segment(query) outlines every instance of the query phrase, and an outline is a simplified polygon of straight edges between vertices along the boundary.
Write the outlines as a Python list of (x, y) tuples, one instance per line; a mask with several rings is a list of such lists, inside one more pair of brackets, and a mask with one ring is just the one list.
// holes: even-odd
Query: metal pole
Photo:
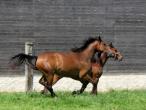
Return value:
[[(25, 64), (25, 76), (26, 80), (25, 91), (27, 92), (31, 92), (33, 89), (33, 71), (30, 66), (29, 66)], [(25, 54), (30, 55), (32, 55), (33, 43), (31, 42), (26, 42), (25, 45)]]

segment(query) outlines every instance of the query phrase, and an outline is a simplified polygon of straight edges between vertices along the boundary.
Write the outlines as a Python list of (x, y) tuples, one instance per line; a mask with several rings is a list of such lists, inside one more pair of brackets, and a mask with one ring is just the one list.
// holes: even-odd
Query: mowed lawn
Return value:
[(118, 91), (112, 90), (109, 92), (100, 93), (96, 96), (94, 96), (87, 92), (81, 95), (71, 95), (71, 92), (57, 92), (58, 97), (54, 98), (52, 98), (51, 99), (50, 94), (46, 95), (41, 95), (41, 94), (36, 92), (30, 93), (9, 93), (1, 92), (0, 95), (0, 110), (146, 110), (146, 90), (140, 90), (130, 91), (126, 90)]

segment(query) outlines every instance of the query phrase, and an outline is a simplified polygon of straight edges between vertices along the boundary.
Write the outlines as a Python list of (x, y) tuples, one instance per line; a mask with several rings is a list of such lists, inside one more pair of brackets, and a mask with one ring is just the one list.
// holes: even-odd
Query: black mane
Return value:
[(85, 40), (84, 44), (80, 47), (78, 48), (76, 47), (71, 49), (72, 52), (81, 52), (86, 49), (89, 45), (90, 44), (94, 42), (95, 41), (99, 41), (99, 39), (97, 38), (90, 38), (86, 40)]

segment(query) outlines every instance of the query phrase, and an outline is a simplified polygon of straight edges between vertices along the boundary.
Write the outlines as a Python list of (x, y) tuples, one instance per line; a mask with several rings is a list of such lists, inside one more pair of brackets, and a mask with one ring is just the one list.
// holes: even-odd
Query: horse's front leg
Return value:
[(84, 70), (82, 70), (81, 72), (80, 70), (79, 76), (82, 80), (87, 81), (93, 84), (97, 82), (97, 79), (94, 80), (91, 76), (89, 76), (88, 72)]
[(101, 72), (97, 72), (96, 70), (96, 72), (92, 71), (92, 76), (93, 80), (97, 80), (98, 81), (94, 84), (93, 85), (92, 91), (91, 94), (93, 94), (97, 95), (97, 89), (100, 76), (101, 78), (102, 72), (101, 70)]
[(92, 76), (93, 80), (94, 80), (98, 81), (93, 84), (91, 85), (93, 85), (92, 89), (91, 94), (97, 95), (97, 87), (99, 80), (99, 79), (101, 75), (102, 74), (96, 71), (92, 71)]
[(96, 84), (97, 84), (98, 78), (95, 78), (95, 79), (91, 77), (88, 73), (92, 72), (90, 71), (87, 72), (87, 70), (82, 70), (81, 72), (80, 70), (79, 76), (82, 80), (87, 81), (93, 84), (93, 85)]
[(75, 94), (79, 94), (83, 93), (89, 82), (85, 81), (87, 82), (81, 82), (82, 84), (82, 86), (80, 90), (74, 91), (72, 92), (73, 96)]
[(99, 80), (99, 78), (95, 84), (93, 84), (93, 86), (91, 94), (97, 95), (97, 87)]

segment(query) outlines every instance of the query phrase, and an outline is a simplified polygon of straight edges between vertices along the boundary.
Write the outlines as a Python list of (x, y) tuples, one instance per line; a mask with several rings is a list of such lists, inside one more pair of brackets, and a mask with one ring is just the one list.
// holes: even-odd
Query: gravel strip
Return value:
[[(98, 89), (98, 91), (106, 91), (114, 89), (146, 89), (146, 75), (103, 75), (100, 79)], [(23, 76), (8, 77), (4, 77), (0, 76), (0, 91), (15, 92), (25, 91), (25, 77)], [(56, 91), (70, 91), (77, 90), (81, 87), (81, 83), (78, 81), (68, 78), (63, 78), (60, 80), (53, 86), (55, 92)], [(40, 76), (34, 76), (33, 90), (34, 89), (36, 91), (40, 91), (43, 87), (38, 82), (40, 78)], [(90, 91), (92, 89), (92, 85), (90, 84), (89, 84), (86, 89), (86, 91)]]

